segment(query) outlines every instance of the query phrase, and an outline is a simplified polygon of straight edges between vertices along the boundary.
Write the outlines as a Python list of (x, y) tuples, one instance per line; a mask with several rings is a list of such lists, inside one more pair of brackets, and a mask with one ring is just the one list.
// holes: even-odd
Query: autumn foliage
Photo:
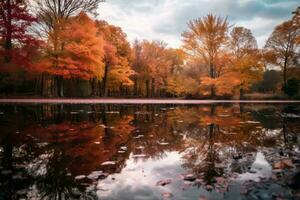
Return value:
[(14, 72), (18, 66), (23, 69), (30, 66), (32, 63), (31, 57), (35, 55), (35, 50), (39, 44), (39, 40), (35, 38), (29, 34), (29, 30), (32, 24), (36, 22), (36, 18), (28, 12), (27, 6), (25, 0), (4, 0), (0, 2), (0, 45), (1, 43), (0, 52), (0, 68), (1, 72)]
[(48, 62), (45, 66), (48, 65), (46, 69), (48, 73), (66, 78), (80, 78), (88, 80), (92, 78), (101, 79), (104, 74), (104, 65), (103, 61), (104, 57), (104, 41), (102, 37), (97, 35), (97, 29), (94, 21), (89, 18), (85, 13), (80, 13), (78, 16), (70, 18), (68, 21), (63, 24), (58, 33), (53, 33), (57, 30), (50, 34), (49, 44), (53, 43), (52, 35), (58, 35), (59, 39), (59, 46), (56, 50), (52, 49), (48, 49), (44, 59)]
[[(104, 96), (171, 97), (217, 98), (221, 97), (236, 98), (244, 98), (244, 94), (251, 93), (253, 87), (261, 81), (271, 66), (282, 72), (282, 81), (283, 89), (289, 79), (297, 79), (299, 60), (300, 31), (299, 8), (292, 18), (277, 26), (266, 43), (265, 48), (260, 49), (255, 38), (250, 29), (231, 25), (227, 18), (210, 14), (187, 22), (187, 30), (182, 33), (182, 46), (178, 48), (170, 48), (164, 41), (156, 40), (136, 40), (130, 43), (122, 29), (103, 20), (94, 20), (96, 11), (102, 0), (43, 1), (37, 0), (29, 1), (5, 0), (0, 2), (0, 53), (1, 73), (0, 80), (3, 84), (0, 88), (1, 92), (10, 91), (10, 87), (22, 88), (27, 84), (31, 93), (48, 97), (65, 96)], [(9, 81), (10, 77), (14, 77), (15, 83)]]

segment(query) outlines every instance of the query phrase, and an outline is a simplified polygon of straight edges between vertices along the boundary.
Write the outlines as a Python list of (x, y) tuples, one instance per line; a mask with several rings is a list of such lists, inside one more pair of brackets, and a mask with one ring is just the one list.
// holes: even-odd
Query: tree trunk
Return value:
[(42, 73), (41, 78), (41, 83), (40, 94), (43, 98), (44, 94), (44, 73)]
[(283, 70), (283, 80), (284, 84), (283, 82), (284, 89), (287, 85), (287, 71), (288, 57), (288, 49), (289, 51), (288, 47), (285, 52), (285, 56)]
[(286, 64), (285, 62), (283, 71), (283, 75), (284, 89), (287, 85), (287, 71)]
[(99, 79), (98, 84), (98, 94), (99, 96), (103, 96), (102, 91), (101, 85), (101, 81)]
[(108, 70), (108, 66), (109, 65), (105, 64), (105, 68), (104, 75), (102, 81), (102, 94), (103, 96), (107, 96), (107, 87), (106, 89), (107, 81)]
[[(213, 63), (211, 61), (210, 66), (210, 78), (214, 79), (215, 77), (215, 72)], [(215, 98), (216, 94), (215, 93), (215, 87), (213, 86), (211, 86), (211, 98)]]
[(216, 97), (215, 88), (214, 86), (211, 86), (211, 98), (214, 99)]
[(151, 92), (151, 96), (154, 97), (155, 97), (155, 80), (156, 79), (152, 78)]
[(60, 97), (64, 97), (64, 92), (63, 81), (64, 81), (63, 77), (57, 77), (57, 82), (58, 96)]
[(138, 96), (138, 82), (136, 76), (134, 79), (134, 96)]
[(7, 0), (6, 3), (7, 11), (6, 9), (7, 14), (6, 25), (7, 29), (5, 35), (4, 47), (5, 51), (5, 62), (8, 63), (11, 61), (11, 52), (10, 52), (12, 48), (12, 16), (11, 9), (12, 5), (11, 4), (11, 0)]
[(119, 95), (122, 96), (123, 96), (123, 85), (124, 84), (120, 83), (119, 91)]
[(91, 88), (91, 94), (89, 95), (94, 96), (96, 96), (96, 81), (94, 78), (90, 80), (89, 81)]
[(150, 83), (149, 82), (151, 81), (147, 80), (146, 81), (146, 96), (149, 97), (150, 97)]
[(240, 89), (240, 100), (243, 100), (244, 98), (244, 90), (242, 86)]

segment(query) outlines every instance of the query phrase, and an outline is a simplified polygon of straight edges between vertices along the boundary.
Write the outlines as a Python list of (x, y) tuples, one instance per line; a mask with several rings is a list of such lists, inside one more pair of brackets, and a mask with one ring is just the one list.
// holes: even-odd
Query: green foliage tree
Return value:
[(253, 91), (261, 92), (263, 93), (267, 92), (271, 92), (275, 93), (277, 91), (278, 87), (279, 86), (281, 82), (281, 78), (280, 71), (272, 70), (268, 70), (264, 72), (262, 80), (257, 83), (253, 85), (252, 90)]
[(298, 94), (299, 90), (299, 85), (300, 81), (294, 78), (290, 79), (288, 79), (287, 84), (283, 86), (282, 90), (289, 96), (291, 97), (297, 94)]

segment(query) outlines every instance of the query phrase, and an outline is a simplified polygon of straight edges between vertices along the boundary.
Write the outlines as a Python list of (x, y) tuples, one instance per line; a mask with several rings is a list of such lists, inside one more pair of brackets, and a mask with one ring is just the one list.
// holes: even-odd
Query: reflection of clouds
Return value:
[[(109, 190), (107, 191), (98, 191), (97, 193), (99, 198), (120, 199), (129, 199), (133, 197), (131, 196), (140, 197), (135, 199), (161, 199), (161, 194), (166, 191), (171, 192), (176, 189), (173, 183), (180, 179), (177, 177), (182, 173), (182, 169), (180, 167), (180, 155), (176, 152), (168, 152), (164, 159), (150, 159), (137, 161), (131, 158), (126, 161), (126, 167), (123, 169), (121, 174), (114, 174), (110, 176), (106, 179), (98, 182), (98, 189)], [(157, 181), (172, 178), (172, 183), (164, 187), (156, 186)], [(116, 179), (112, 181), (112, 177)]]
[(282, 134), (282, 129), (272, 129), (274, 130), (270, 129), (266, 129), (268, 130), (265, 130), (265, 136), (267, 137), (271, 137), (280, 136), (278, 135)]
[(257, 182), (260, 181), (260, 178), (267, 178), (271, 177), (272, 173), (272, 168), (271, 166), (266, 159), (263, 153), (261, 152), (257, 152), (255, 160), (251, 167), (251, 171), (253, 171), (253, 173), (247, 172), (240, 175), (237, 179), (238, 180), (245, 181), (252, 180)]
[(49, 162), (49, 161), (53, 156), (54, 152), (52, 151), (45, 154), (41, 154), (38, 158), (35, 159), (31, 162), (26, 164), (27, 166), (26, 170), (27, 170), (29, 174), (31, 174), (36, 177), (38, 176), (42, 176), (46, 175), (47, 171), (47, 166)]

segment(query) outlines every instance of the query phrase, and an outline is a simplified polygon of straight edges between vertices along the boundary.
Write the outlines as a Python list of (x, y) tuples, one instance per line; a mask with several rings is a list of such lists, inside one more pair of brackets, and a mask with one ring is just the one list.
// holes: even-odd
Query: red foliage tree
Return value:
[(33, 36), (29, 34), (29, 28), (32, 24), (32, 23), (36, 22), (36, 18), (34, 17), (28, 12), (25, 0), (0, 0), (0, 36), (1, 46), (0, 51), (3, 64), (1, 66), (5, 68), (4, 66), (9, 67), (7, 70), (10, 71), (14, 69), (13, 65), (14, 66), (21, 66), (25, 67), (30, 64), (30, 58), (34, 52), (32, 47), (37, 46), (39, 42)]

